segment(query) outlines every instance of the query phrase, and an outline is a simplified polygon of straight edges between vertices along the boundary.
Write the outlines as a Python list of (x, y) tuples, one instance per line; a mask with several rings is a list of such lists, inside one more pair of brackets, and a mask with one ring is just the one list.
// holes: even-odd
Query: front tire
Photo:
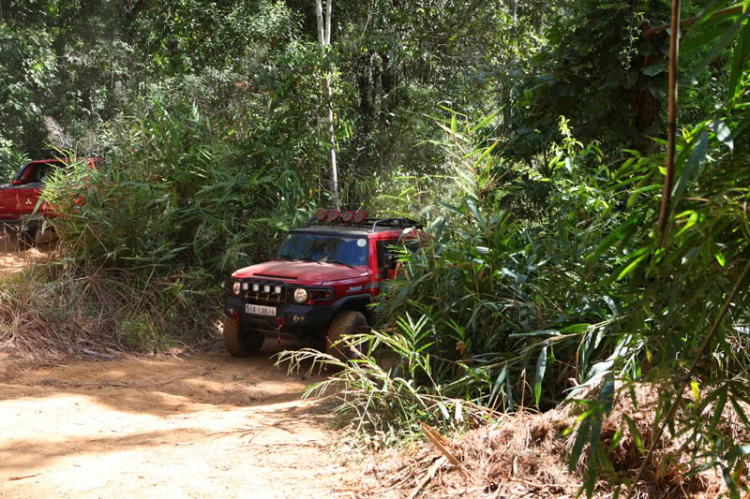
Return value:
[(254, 331), (237, 321), (229, 317), (224, 317), (223, 337), (226, 348), (231, 355), (243, 357), (254, 355), (258, 353), (263, 345), (264, 339), (263, 335)]
[(344, 336), (366, 332), (368, 328), (367, 320), (363, 314), (357, 311), (348, 310), (339, 313), (334, 318), (329, 327), (326, 338), (326, 352), (330, 355), (340, 360), (345, 361), (360, 358), (362, 353), (354, 346), (349, 344), (346, 340), (342, 340)]

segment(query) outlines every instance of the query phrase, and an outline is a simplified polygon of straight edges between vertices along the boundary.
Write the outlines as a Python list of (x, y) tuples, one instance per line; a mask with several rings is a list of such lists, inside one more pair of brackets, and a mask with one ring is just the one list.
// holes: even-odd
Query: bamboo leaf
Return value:
[(707, 68), (709, 64), (715, 60), (719, 55), (731, 42), (750, 14), (750, 10), (743, 13), (736, 22), (734, 22), (730, 28), (726, 30), (719, 40), (709, 52), (701, 61), (693, 71), (692, 76), (693, 78)]
[(640, 434), (634, 422), (627, 414), (623, 414), (623, 418), (624, 418), (629, 429), (631, 435), (638, 450), (643, 457), (645, 454), (645, 450), (643, 446), (643, 442)]
[(750, 53), (750, 25), (746, 20), (742, 29), (739, 42), (735, 48), (732, 61), (730, 77), (728, 85), (728, 93), (727, 97), (730, 102), (733, 102), (738, 90), (739, 85), (741, 81), (742, 71)]
[(569, 471), (573, 472), (577, 466), (579, 458), (582, 452), (583, 448), (589, 437), (591, 426), (591, 419), (587, 412), (585, 419), (580, 424), (574, 445), (571, 451), (569, 463)]
[(683, 169), (679, 180), (674, 190), (674, 206), (676, 207), (681, 199), (686, 189), (688, 181), (690, 180), (691, 174), (694, 167), (698, 166), (705, 161), (708, 149), (708, 132), (703, 132), (700, 137), (697, 144), (692, 149), (689, 157)]

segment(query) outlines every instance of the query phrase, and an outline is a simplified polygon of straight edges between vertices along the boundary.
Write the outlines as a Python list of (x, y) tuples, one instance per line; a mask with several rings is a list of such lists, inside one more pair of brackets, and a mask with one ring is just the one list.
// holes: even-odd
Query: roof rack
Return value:
[(419, 229), (423, 229), (423, 224), (417, 221), (407, 218), (366, 218), (362, 221), (358, 223), (352, 221), (346, 222), (340, 219), (335, 221), (318, 221), (315, 217), (311, 217), (308, 221), (306, 226), (309, 227), (312, 225), (327, 226), (361, 227), (374, 233), (378, 227), (389, 228), (406, 228), (413, 227)]

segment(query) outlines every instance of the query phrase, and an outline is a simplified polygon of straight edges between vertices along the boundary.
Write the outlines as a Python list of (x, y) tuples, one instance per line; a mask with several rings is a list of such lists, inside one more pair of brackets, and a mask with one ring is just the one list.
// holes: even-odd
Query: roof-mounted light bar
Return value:
[(315, 211), (314, 217), (308, 221), (308, 226), (314, 222), (321, 223), (327, 222), (331, 224), (339, 224), (348, 225), (352, 224), (359, 225), (372, 225), (369, 229), (373, 231), (380, 227), (404, 228), (409, 227), (423, 228), (422, 224), (414, 220), (406, 218), (368, 218), (366, 213), (362, 210), (353, 211), (347, 210), (341, 211), (334, 209), (328, 210), (321, 208)]

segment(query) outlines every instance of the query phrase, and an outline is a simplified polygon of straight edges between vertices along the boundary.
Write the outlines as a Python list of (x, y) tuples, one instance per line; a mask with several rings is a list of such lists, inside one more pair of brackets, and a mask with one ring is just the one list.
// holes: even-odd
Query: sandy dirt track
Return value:
[(50, 257), (54, 250), (50, 245), (43, 245), (39, 247), (28, 247), (22, 246), (14, 239), (6, 235), (2, 226), (0, 226), (0, 273), (6, 273), (15, 272), (32, 263), (46, 259)]
[(274, 367), (268, 357), (279, 349), (268, 340), (261, 356), (249, 359), (234, 358), (224, 353), (195, 354), (154, 358), (82, 359), (62, 365), (25, 368), (7, 357), (0, 357), (0, 497), (38, 498), (45, 497), (291, 497), (342, 497), (338, 491), (345, 469), (332, 454), (332, 442), (341, 437), (332, 427), (331, 402), (318, 400), (304, 401), (298, 398), (306, 384), (323, 378), (315, 375), (306, 380)]

